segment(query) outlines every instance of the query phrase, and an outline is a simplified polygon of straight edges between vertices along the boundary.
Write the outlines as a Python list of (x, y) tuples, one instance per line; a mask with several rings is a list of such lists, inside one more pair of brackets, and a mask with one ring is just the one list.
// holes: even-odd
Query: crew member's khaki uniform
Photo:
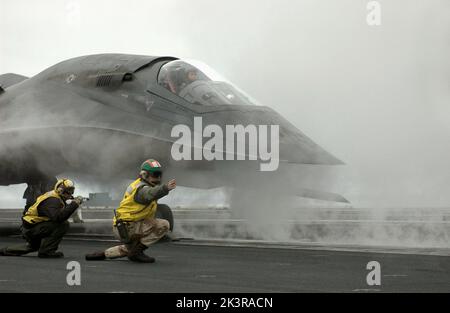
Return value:
[(168, 194), (168, 188), (164, 185), (152, 186), (139, 178), (132, 183), (128, 187), (120, 204), (113, 222), (113, 231), (116, 237), (120, 240), (120, 236), (116, 226), (117, 218), (126, 223), (128, 232), (131, 242), (129, 245), (120, 245), (110, 248), (105, 251), (106, 258), (118, 258), (127, 256), (131, 245), (139, 242), (147, 247), (162, 238), (169, 230), (170, 226), (167, 220), (155, 218), (157, 206), (157, 200), (162, 197)]
[[(130, 237), (135, 240), (139, 240), (143, 244), (148, 247), (150, 245), (156, 242), (164, 236), (168, 232), (169, 228), (169, 223), (167, 220), (155, 218), (147, 218), (140, 221), (128, 223), (130, 224), (127, 227)], [(110, 248), (105, 251), (105, 256), (110, 259), (124, 257), (128, 255), (128, 250), (127, 245), (119, 245), (114, 247)], [(120, 236), (118, 232), (116, 227), (113, 227), (113, 231), (116, 238), (120, 240)]]

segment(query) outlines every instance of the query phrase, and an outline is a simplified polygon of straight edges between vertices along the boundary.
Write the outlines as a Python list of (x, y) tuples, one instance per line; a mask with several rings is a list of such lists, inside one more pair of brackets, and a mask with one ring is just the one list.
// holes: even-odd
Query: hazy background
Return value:
[[(271, 106), (317, 143), (346, 163), (339, 171), (339, 180), (335, 190), (345, 196), (357, 207), (449, 206), (450, 202), (450, 57), (450, 0), (381, 0), (381, 26), (371, 27), (366, 24), (366, 0), (271, 0), (220, 1), (200, 0), (122, 1), (0, 0), (0, 73), (11, 72), (31, 76), (62, 60), (86, 54), (115, 52), (150, 55), (171, 55), (202, 60), (265, 105)], [(21, 198), (25, 185), (0, 188), (0, 206), (22, 205)]]

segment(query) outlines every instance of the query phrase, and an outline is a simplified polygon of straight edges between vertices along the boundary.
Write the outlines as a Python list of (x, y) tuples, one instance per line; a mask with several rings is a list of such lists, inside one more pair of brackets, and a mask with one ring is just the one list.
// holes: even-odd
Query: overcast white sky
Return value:
[[(340, 172), (340, 182), (335, 190), (348, 198), (357, 206), (408, 206), (423, 205), (438, 206), (450, 204), (450, 83), (450, 0), (381, 0), (381, 26), (369, 27), (366, 22), (366, 0), (270, 0), (232, 0), (222, 1), (196, 0), (60, 1), (0, 0), (0, 73), (11, 72), (31, 76), (64, 59), (87, 54), (113, 52), (153, 55), (170, 55), (203, 60), (262, 103), (275, 109), (316, 142), (346, 163)], [(0, 187), (0, 203), (10, 203), (21, 196), (23, 186), (10, 188)]]

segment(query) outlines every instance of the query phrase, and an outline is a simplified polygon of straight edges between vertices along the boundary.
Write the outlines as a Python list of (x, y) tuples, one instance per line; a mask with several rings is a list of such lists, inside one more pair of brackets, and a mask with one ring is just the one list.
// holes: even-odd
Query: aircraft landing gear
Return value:
[(174, 221), (173, 214), (169, 206), (165, 204), (158, 204), (157, 209), (155, 216), (157, 218), (164, 219), (168, 221), (170, 226), (170, 232), (162, 238), (161, 237), (160, 242), (172, 241), (175, 240), (172, 234), (172, 233), (174, 226)]
[(53, 189), (57, 181), (56, 177), (45, 177), (47, 178), (42, 178), (38, 180), (34, 181), (27, 182), (27, 187), (23, 195), (23, 199), (26, 199), (26, 204), (24, 210), (24, 214), (28, 209), (29, 207), (33, 205), (38, 197), (43, 194)]

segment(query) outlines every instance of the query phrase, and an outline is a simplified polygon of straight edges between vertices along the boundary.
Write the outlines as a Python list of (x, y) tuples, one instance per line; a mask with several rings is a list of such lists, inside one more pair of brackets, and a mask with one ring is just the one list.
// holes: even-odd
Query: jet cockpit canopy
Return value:
[(202, 105), (257, 105), (257, 102), (219, 74), (210, 67), (202, 62), (193, 60), (175, 60), (167, 63), (162, 66), (158, 75), (158, 84), (164, 87), (173, 93), (183, 98), (190, 103)]

